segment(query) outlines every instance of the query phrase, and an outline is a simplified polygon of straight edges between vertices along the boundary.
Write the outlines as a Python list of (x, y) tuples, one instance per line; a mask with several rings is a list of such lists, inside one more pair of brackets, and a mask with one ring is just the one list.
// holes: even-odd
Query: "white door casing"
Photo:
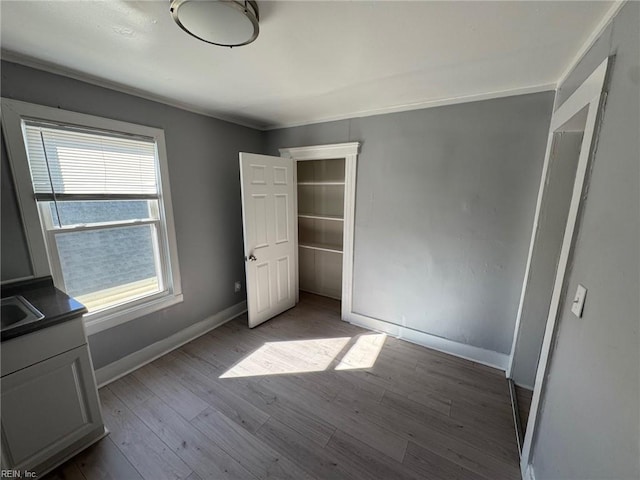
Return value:
[[(352, 304), (354, 243), (355, 223), (355, 206), (357, 161), (360, 145), (359, 141), (346, 143), (284, 148), (279, 149), (281, 156), (292, 159), (295, 171), (296, 161), (323, 160), (345, 158), (345, 170), (343, 234), (341, 316), (342, 320), (355, 322), (357, 314), (353, 312)], [(296, 269), (296, 295), (298, 294), (299, 282)], [(296, 214), (297, 212), (297, 195), (296, 197)]]
[(253, 328), (288, 309), (294, 307), (296, 302), (295, 288), (297, 267), (296, 256), (297, 246), (295, 200), (296, 194), (292, 159), (245, 153), (240, 153), (240, 163), (246, 281), (249, 327)]
[[(581, 112), (586, 110), (586, 118), (584, 122), (584, 131), (572, 194), (553, 290), (535, 381), (533, 394), (520, 462), (521, 471), (523, 478), (531, 478), (533, 474), (531, 464), (536, 432), (542, 411), (542, 404), (552, 352), (552, 348), (556, 332), (556, 325), (564, 298), (563, 293), (568, 272), (573, 243), (579, 226), (579, 217), (585, 190), (588, 180), (588, 170), (596, 149), (598, 138), (598, 127), (604, 108), (606, 97), (606, 81), (611, 60), (607, 57), (561, 106), (554, 112), (552, 116), (537, 205), (531, 242), (534, 243), (540, 209), (540, 205), (546, 184), (545, 180), (548, 171), (554, 135)], [(532, 247), (531, 245), (528, 260), (527, 271), (530, 267)], [(514, 335), (517, 335), (518, 321)], [(526, 289), (526, 277), (523, 289)]]

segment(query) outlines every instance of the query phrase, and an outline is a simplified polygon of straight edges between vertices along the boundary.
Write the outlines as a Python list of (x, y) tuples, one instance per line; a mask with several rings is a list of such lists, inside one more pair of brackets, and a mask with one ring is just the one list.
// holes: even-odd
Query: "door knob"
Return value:
[(250, 261), (257, 261), (257, 258), (252, 254), (250, 255), (248, 256), (250, 257), (245, 257), (245, 260)]

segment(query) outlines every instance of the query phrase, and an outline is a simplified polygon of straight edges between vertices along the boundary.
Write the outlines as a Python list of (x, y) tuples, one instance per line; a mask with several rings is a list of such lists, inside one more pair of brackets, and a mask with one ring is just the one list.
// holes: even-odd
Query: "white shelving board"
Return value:
[(344, 218), (342, 216), (326, 215), (319, 215), (303, 213), (299, 213), (298, 216), (300, 218), (314, 219), (318, 220), (337, 221), (344, 221)]
[(346, 182), (342, 181), (303, 181), (298, 183), (299, 186), (344, 186)]
[(308, 244), (299, 244), (299, 247), (334, 253), (342, 253), (341, 247), (329, 244), (313, 243)]

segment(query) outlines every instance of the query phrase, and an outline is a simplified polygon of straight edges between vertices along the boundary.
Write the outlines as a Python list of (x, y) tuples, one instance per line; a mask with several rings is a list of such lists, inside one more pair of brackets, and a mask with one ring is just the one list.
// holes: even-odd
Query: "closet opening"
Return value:
[(298, 242), (299, 290), (339, 300), (342, 298), (342, 280), (344, 232), (345, 158), (296, 161), (297, 190)]
[(301, 291), (341, 301), (341, 318), (348, 321), (351, 315), (352, 301), (354, 230), (357, 160), (360, 145), (357, 141), (349, 143), (286, 148), (279, 149), (281, 156), (293, 160), (295, 195), (297, 260), (296, 295)]

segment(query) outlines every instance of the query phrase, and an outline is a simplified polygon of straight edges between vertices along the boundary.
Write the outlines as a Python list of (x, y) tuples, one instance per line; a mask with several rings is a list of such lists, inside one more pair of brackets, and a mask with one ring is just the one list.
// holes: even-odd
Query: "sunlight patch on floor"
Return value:
[(355, 343), (343, 357), (335, 369), (337, 370), (364, 369), (373, 367), (382, 348), (386, 338), (386, 334), (373, 334), (359, 336)]
[(268, 342), (227, 371), (219, 378), (232, 378), (254, 376), (324, 371), (330, 365), (333, 360), (348, 343), (351, 337), (275, 342)]
[[(327, 370), (349, 343), (353, 337), (338, 337), (334, 338), (273, 342), (268, 342), (258, 349), (247, 356), (223, 374), (218, 378), (234, 378), (312, 372), (318, 372)], [(372, 334), (358, 336), (352, 345), (341, 358), (334, 370), (364, 369), (373, 367), (386, 339), (386, 334)]]

